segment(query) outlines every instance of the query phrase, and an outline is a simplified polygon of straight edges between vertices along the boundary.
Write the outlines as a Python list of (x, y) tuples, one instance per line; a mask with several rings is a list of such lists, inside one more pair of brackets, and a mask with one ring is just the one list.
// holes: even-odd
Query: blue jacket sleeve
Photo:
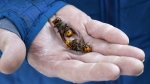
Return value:
[(0, 3), (0, 19), (5, 18), (9, 19), (17, 28), (21, 36), (21, 37), (25, 44), (27, 49), (28, 50), (30, 46), (36, 35), (37, 35), (44, 25), (52, 15), (53, 15), (61, 8), (67, 4), (61, 0), (1, 0)]

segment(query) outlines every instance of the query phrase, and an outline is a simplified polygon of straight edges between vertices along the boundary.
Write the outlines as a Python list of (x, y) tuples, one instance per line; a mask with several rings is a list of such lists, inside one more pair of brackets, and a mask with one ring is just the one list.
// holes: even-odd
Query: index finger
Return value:
[(98, 38), (103, 39), (107, 41), (112, 43), (127, 44), (129, 43), (129, 39), (128, 39), (127, 35), (120, 30), (114, 27), (113, 26), (106, 23), (101, 22), (96, 20), (91, 20), (85, 24), (86, 29), (88, 34), (95, 38)]

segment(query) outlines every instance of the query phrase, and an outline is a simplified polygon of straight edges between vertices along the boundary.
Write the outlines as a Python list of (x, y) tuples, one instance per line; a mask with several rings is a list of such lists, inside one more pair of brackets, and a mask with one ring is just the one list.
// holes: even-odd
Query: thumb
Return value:
[(0, 50), (2, 51), (2, 55), (0, 59), (0, 72), (1, 72), (5, 74), (10, 74), (17, 70), (20, 66), (25, 58), (26, 49), (24, 44), (22, 40), (15, 34), (9, 31), (2, 29), (0, 29)]

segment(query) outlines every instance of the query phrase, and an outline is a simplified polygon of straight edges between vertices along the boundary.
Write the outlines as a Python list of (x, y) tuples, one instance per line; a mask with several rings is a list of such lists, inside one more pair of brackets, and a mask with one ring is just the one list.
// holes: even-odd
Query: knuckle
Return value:
[(0, 66), (0, 72), (6, 74), (11, 74), (15, 71), (18, 69), (14, 66), (16, 65), (11, 62), (5, 62), (1, 61)]
[(4, 74), (10, 74), (14, 72), (10, 70), (5, 67), (0, 67), (0, 72)]

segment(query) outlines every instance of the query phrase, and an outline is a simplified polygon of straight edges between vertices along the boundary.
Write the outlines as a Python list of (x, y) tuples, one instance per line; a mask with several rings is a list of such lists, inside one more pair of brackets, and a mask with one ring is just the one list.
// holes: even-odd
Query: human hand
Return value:
[[(85, 14), (73, 6), (67, 5), (61, 9), (47, 22), (43, 28), (36, 37), (33, 42), (29, 50), (28, 57), (28, 61), (31, 66), (41, 73), (49, 77), (58, 77), (65, 80), (73, 82), (99, 81), (102, 81), (113, 80), (117, 78), (121, 75), (138, 75), (143, 72), (143, 67), (144, 67), (142, 62), (144, 59), (144, 52), (138, 48), (127, 45), (129, 41), (127, 36), (121, 31), (118, 29), (113, 27), (113, 26), (94, 20), (93, 20)], [(64, 44), (63, 42), (57, 34), (58, 33), (54, 31), (52, 21), (57, 17), (59, 17), (65, 22), (72, 28), (80, 32), (86, 42), (90, 42), (89, 43), (92, 47), (92, 52), (80, 55), (71, 52), (71, 50), (67, 49)]]
[(26, 50), (25, 45), (21, 39), (14, 33), (11, 32), (3, 29), (0, 29), (0, 49), (3, 53), (1, 57), (0, 58), (0, 72), (6, 74), (10, 74), (17, 70), (20, 66), (24, 60), (26, 54)]

